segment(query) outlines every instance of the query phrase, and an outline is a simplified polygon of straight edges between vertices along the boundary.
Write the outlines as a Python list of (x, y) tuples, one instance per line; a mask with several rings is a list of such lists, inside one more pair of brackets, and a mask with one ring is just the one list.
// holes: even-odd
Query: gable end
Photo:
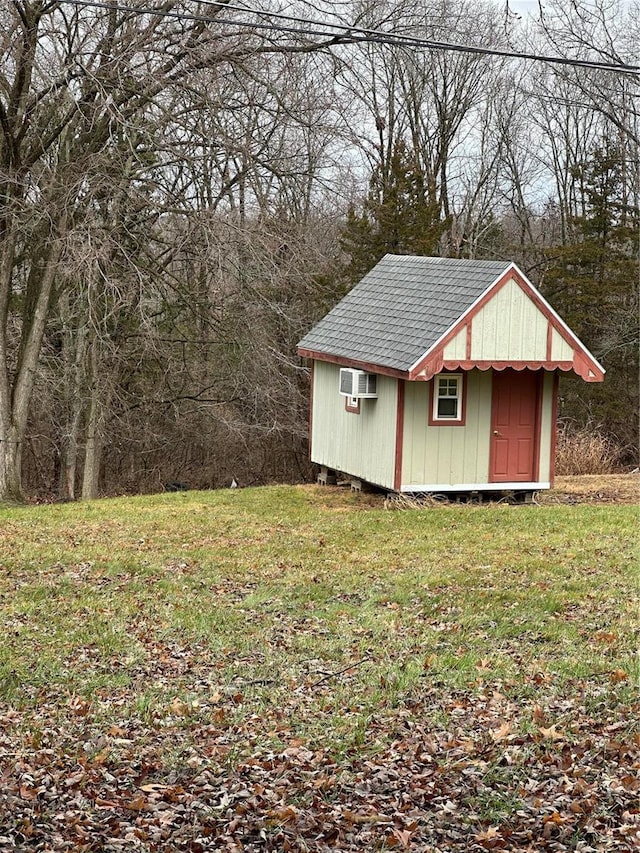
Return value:
[(588, 382), (604, 381), (604, 369), (571, 331), (536, 289), (515, 266), (511, 265), (409, 370), (409, 379), (428, 380), (441, 370), (499, 369), (537, 369), (573, 371)]

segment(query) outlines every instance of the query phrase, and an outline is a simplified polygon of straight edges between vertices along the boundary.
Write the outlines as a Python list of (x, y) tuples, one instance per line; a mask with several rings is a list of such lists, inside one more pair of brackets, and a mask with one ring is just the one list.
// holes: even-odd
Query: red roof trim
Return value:
[(449, 371), (461, 370), (468, 371), (475, 368), (484, 371), (491, 369), (499, 371), (510, 368), (519, 371), (526, 369), (533, 370), (545, 370), (550, 371), (557, 370), (570, 371), (575, 369), (573, 361), (524, 361), (514, 360), (510, 361), (504, 360), (499, 361), (453, 360), (443, 360), (441, 355), (436, 355), (424, 365), (421, 374), (411, 377), (417, 380), (428, 381), (435, 375), (440, 373), (444, 370)]
[(586, 351), (574, 347), (573, 370), (587, 382), (601, 382), (604, 378), (604, 372), (595, 361), (591, 359)]
[(463, 359), (455, 360), (444, 360), (441, 351), (432, 353), (429, 359), (421, 363), (421, 369), (418, 374), (415, 369), (411, 374), (372, 363), (332, 356), (307, 350), (299, 350), (299, 356), (362, 370), (399, 379), (407, 379), (411, 381), (428, 381), (435, 375), (445, 370), (449, 371), (479, 369), (485, 371), (489, 369), (500, 370), (511, 368), (518, 370), (561, 370), (565, 372), (574, 371), (587, 382), (602, 382), (603, 372), (595, 373), (593, 363), (578, 352), (574, 354), (574, 361), (521, 361), (515, 360), (496, 361), (486, 360), (480, 361)]
[[(573, 370), (586, 381), (591, 382), (603, 381), (604, 371), (582, 344), (554, 313), (549, 305), (514, 265), (510, 265), (505, 272), (477, 301), (410, 370), (409, 379), (429, 379), (444, 368), (451, 370), (477, 367), (483, 371), (491, 367), (499, 370), (508, 367), (519, 369)], [(501, 289), (512, 279), (534, 303), (547, 319), (549, 324), (547, 336), (547, 356), (550, 356), (551, 328), (555, 329), (558, 333), (573, 350), (573, 361), (554, 361), (549, 358), (544, 361), (473, 361), (469, 359), (443, 362), (443, 351), (447, 344), (466, 326), (468, 335), (472, 320)]]
[(350, 367), (381, 375), (386, 375), (391, 377), (403, 379), (407, 378), (407, 372), (392, 368), (381, 366), (374, 363), (361, 361), (345, 357), (336, 356), (329, 354), (312, 350), (298, 348), (298, 355), (305, 358), (332, 363), (344, 367)]

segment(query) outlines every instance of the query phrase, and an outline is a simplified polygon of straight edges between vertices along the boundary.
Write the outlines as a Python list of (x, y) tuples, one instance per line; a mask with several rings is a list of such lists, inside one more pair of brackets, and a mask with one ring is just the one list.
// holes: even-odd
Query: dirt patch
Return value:
[[(605, 504), (640, 505), (640, 473), (567, 476), (556, 477), (554, 489), (535, 492), (535, 503), (542, 505), (571, 504)], [(387, 506), (387, 494), (381, 490), (377, 491), (364, 486), (362, 492), (352, 492), (347, 486), (306, 486), (310, 499), (314, 504), (337, 511), (348, 511), (354, 508), (362, 509), (366, 508), (377, 509)], [(407, 509), (414, 506), (450, 505), (445, 495), (432, 499), (423, 497), (414, 503), (409, 497), (402, 506), (394, 507)], [(490, 495), (485, 495), (486, 505), (491, 503)], [(496, 500), (506, 500), (501, 494)], [(399, 496), (401, 504), (403, 496)]]
[(640, 474), (636, 473), (622, 474), (567, 476), (557, 477), (553, 489), (547, 492), (541, 492), (537, 494), (537, 502), (543, 504), (581, 504), (585, 503), (598, 504), (640, 504)]

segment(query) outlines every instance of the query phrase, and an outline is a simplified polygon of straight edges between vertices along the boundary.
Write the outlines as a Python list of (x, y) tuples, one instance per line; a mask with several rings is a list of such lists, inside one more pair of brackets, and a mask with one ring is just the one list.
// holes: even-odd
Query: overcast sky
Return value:
[(537, 17), (538, 8), (538, 4), (537, 0), (509, 0), (509, 7), (512, 12), (525, 16), (530, 13)]

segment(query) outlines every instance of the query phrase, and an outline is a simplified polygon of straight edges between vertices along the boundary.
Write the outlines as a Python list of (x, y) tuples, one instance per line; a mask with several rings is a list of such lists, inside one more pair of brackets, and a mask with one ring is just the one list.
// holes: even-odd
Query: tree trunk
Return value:
[[(65, 417), (65, 425), (62, 437), (61, 461), (58, 491), (63, 500), (75, 501), (75, 492), (78, 456), (78, 440), (85, 403), (85, 396), (83, 391), (87, 333), (86, 315), (74, 330), (70, 310), (68, 293), (63, 302), (61, 313), (64, 329), (63, 336), (63, 349), (64, 375), (62, 380)], [(84, 313), (85, 308), (79, 309)]]
[(7, 429), (2, 431), (3, 437), (0, 441), (0, 501), (19, 502), (23, 500), (21, 481), (21, 471), (22, 449), (20, 437), (17, 429), (12, 425)]
[[(3, 260), (10, 269), (7, 278), (3, 267), (0, 285), (0, 500), (22, 500), (22, 443), (25, 437), (28, 414), (55, 278), (63, 247), (63, 236), (66, 230), (66, 217), (63, 213), (54, 227), (48, 252), (30, 314), (28, 327), (22, 340), (15, 377), (12, 383), (7, 366), (7, 315), (11, 268), (13, 257), (11, 250), (16, 247), (5, 244), (2, 248), (6, 254)], [(24, 318), (23, 329), (27, 326), (27, 318)]]
[(99, 432), (99, 421), (97, 393), (93, 393), (91, 400), (85, 450), (81, 500), (91, 500), (98, 497), (98, 486), (102, 453), (102, 441)]
[(75, 489), (78, 455), (78, 438), (80, 423), (82, 415), (83, 403), (79, 385), (76, 385), (78, 393), (70, 399), (70, 410), (63, 439), (62, 462), (60, 471), (59, 494), (63, 500), (75, 501)]
[(98, 488), (102, 451), (102, 413), (103, 409), (101, 405), (97, 351), (98, 343), (93, 339), (90, 349), (91, 393), (87, 419), (86, 438), (81, 500), (91, 500), (98, 497)]

